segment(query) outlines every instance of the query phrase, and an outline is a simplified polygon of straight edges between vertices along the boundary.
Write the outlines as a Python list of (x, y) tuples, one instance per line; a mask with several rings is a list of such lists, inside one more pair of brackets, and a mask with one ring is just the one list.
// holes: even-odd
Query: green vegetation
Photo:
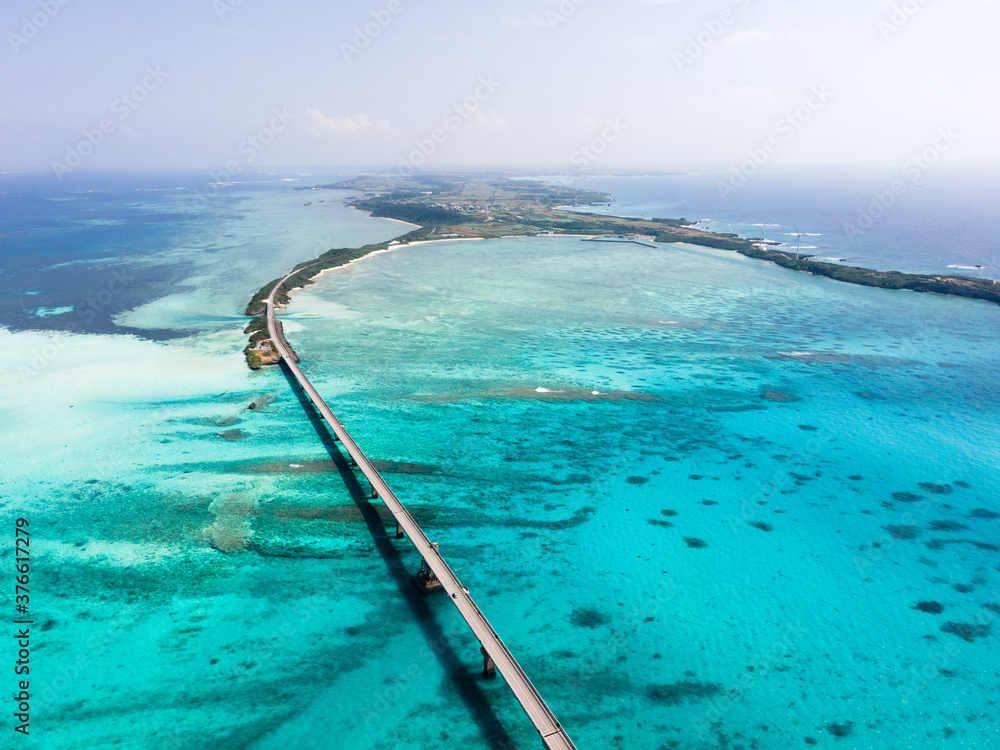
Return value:
[(245, 315), (250, 316), (262, 315), (266, 310), (266, 300), (270, 294), (271, 290), (281, 279), (276, 279), (269, 282), (256, 293), (254, 295), (246, 308)]
[(390, 218), (420, 225), (433, 225), (452, 224), (467, 221), (472, 217), (455, 210), (425, 206), (420, 203), (393, 201), (381, 198), (372, 198), (352, 204), (357, 208), (371, 212), (372, 217)]
[(253, 319), (244, 330), (244, 334), (253, 334), (258, 332), (267, 330), (267, 321), (266, 316), (261, 316)]
[(279, 306), (287, 304), (290, 300), (290, 294), (293, 290), (308, 285), (312, 279), (324, 270), (344, 265), (353, 260), (398, 243), (418, 241), (427, 237), (434, 232), (434, 228), (419, 228), (392, 241), (366, 245), (359, 248), (345, 248), (331, 249), (313, 260), (302, 262), (295, 267), (297, 271), (284, 280), (278, 279), (269, 282), (254, 294), (245, 311), (246, 316), (256, 316), (245, 328), (244, 333), (250, 335), (250, 341), (244, 352), (250, 369), (259, 369), (262, 365), (259, 355), (250, 350), (261, 341), (270, 338), (267, 327), (266, 302), (276, 284), (281, 283), (274, 296), (275, 302)]
[(250, 347), (255, 347), (259, 342), (271, 338), (267, 329), (267, 320), (266, 316), (261, 316), (254, 319), (244, 330), (244, 334), (250, 334)]
[(854, 284), (890, 289), (915, 291), (980, 299), (1000, 304), (1000, 287), (989, 280), (958, 276), (937, 276), (905, 273), (893, 271), (878, 271), (861, 267), (845, 266), (806, 259), (798, 259), (787, 253), (774, 250), (763, 249), (745, 241), (747, 246), (737, 250), (743, 255), (773, 262), (783, 267)]
[(657, 235), (657, 241), (664, 243), (674, 243), (681, 242), (743, 253), (753, 247), (751, 242), (738, 238), (732, 238), (716, 234), (702, 233), (691, 236), (681, 237), (675, 234), (662, 233)]
[(623, 218), (599, 213), (566, 210), (568, 206), (590, 206), (611, 201), (607, 194), (494, 175), (465, 176), (451, 175), (422, 175), (413, 177), (361, 177), (350, 181), (295, 190), (318, 190), (335, 189), (361, 191), (364, 195), (349, 204), (374, 215), (422, 225), (390, 241), (356, 248), (337, 248), (297, 265), (290, 277), (267, 282), (251, 299), (244, 314), (255, 317), (244, 331), (251, 336), (246, 352), (248, 365), (253, 369), (261, 367), (261, 357), (250, 349), (267, 337), (266, 300), (278, 282), (275, 298), (277, 305), (288, 304), (292, 290), (308, 285), (318, 273), (394, 245), (435, 238), (490, 238), (540, 234), (578, 234), (598, 237), (636, 234), (654, 237), (658, 243), (687, 243), (736, 252), (751, 258), (772, 262), (789, 269), (860, 285), (960, 296), (1000, 303), (1000, 288), (989, 280), (958, 276), (934, 276), (880, 271), (820, 262), (763, 246), (733, 234), (702, 232), (683, 219), (654, 218), (650, 219)]

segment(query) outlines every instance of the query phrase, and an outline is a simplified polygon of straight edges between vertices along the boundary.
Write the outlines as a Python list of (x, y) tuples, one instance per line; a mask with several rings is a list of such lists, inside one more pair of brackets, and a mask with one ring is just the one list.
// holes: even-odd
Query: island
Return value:
[(281, 361), (267, 333), (266, 301), (273, 289), (276, 306), (288, 304), (291, 292), (312, 282), (319, 273), (379, 251), (415, 242), (442, 239), (484, 239), (526, 236), (576, 236), (592, 241), (651, 243), (686, 243), (731, 251), (793, 270), (844, 282), (882, 288), (974, 298), (1000, 304), (1000, 287), (992, 280), (953, 275), (929, 275), (877, 270), (818, 261), (772, 242), (744, 238), (734, 234), (702, 231), (684, 218), (627, 218), (570, 209), (611, 202), (611, 195), (557, 185), (534, 179), (519, 179), (497, 174), (473, 175), (429, 174), (409, 176), (365, 176), (338, 183), (295, 188), (299, 191), (347, 190), (362, 193), (347, 204), (376, 216), (406, 222), (418, 227), (390, 241), (353, 248), (336, 248), (296, 265), (288, 276), (268, 282), (253, 295), (244, 313), (253, 319), (244, 331), (251, 338), (243, 353), (251, 370)]

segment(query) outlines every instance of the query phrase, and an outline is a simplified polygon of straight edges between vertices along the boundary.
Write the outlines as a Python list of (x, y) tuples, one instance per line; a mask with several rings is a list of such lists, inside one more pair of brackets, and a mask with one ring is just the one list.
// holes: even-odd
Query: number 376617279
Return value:
[(19, 614), (26, 614), (30, 600), (30, 591), (29, 587), (30, 577), (30, 540), (29, 521), (25, 518), (18, 518), (16, 522), (15, 540), (16, 564), (16, 578), (15, 602)]

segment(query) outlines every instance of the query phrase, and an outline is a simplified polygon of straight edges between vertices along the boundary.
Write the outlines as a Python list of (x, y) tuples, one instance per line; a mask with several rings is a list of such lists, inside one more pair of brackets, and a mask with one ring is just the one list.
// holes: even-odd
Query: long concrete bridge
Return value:
[(266, 301), (268, 331), (277, 352), (350, 457), (371, 484), (373, 496), (380, 497), (397, 522), (397, 538), (405, 534), (423, 558), (420, 576), (426, 588), (443, 588), (480, 643), (485, 673), (499, 672), (540, 735), (547, 750), (575, 750), (575, 746), (524, 671), (440, 553), (437, 544), (430, 541), (423, 530), (385, 482), (370, 460), (359, 447), (298, 366), (298, 360), (285, 339), (280, 324), (276, 319), (274, 295), (291, 273), (275, 285)]

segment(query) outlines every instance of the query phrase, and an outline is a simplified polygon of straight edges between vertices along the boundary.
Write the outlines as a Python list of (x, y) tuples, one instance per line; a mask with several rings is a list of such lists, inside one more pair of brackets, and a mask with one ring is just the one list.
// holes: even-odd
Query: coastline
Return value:
[[(297, 265), (290, 274), (267, 283), (251, 298), (244, 315), (254, 318), (243, 332), (252, 336), (244, 351), (250, 369), (259, 369), (262, 364), (273, 364), (266, 328), (262, 323), (267, 298), (273, 296), (276, 309), (288, 305), (292, 291), (312, 283), (323, 273), (396, 248), (441, 242), (527, 237), (572, 237), (595, 241), (634, 234), (652, 237), (658, 247), (684, 243), (732, 252), (784, 267), (789, 270), (857, 285), (968, 298), (1000, 304), (1000, 284), (973, 277), (917, 274), (878, 270), (816, 261), (771, 245), (765, 246), (735, 234), (708, 232), (696, 229), (685, 219), (643, 219), (554, 210), (545, 202), (551, 198), (543, 191), (557, 189), (539, 186), (537, 194), (526, 195), (522, 185), (504, 199), (496, 195), (510, 184), (502, 182), (491, 183), (496, 189), (489, 201), (464, 195), (465, 184), (455, 194), (403, 195), (397, 201), (380, 197), (361, 199), (349, 206), (377, 218), (406, 225), (411, 230), (391, 240), (357, 248), (336, 248)], [(398, 216), (426, 216), (427, 223), (419, 225)], [(594, 192), (577, 191), (579, 199), (594, 201)], [(432, 236), (440, 230), (444, 234), (470, 232), (465, 236)], [(349, 187), (361, 190), (362, 177)], [(320, 187), (343, 189), (340, 184)]]
[[(471, 237), (469, 238), (446, 238), (434, 240), (424, 240), (406, 243), (389, 244), (389, 246), (382, 249), (373, 250), (364, 255), (352, 259), (344, 264), (326, 267), (319, 271), (311, 278), (315, 280), (330, 271), (340, 270), (365, 260), (374, 256), (391, 252), (399, 249), (421, 245), (449, 242), (480, 240), (486, 239), (479, 237)], [(276, 304), (276, 309), (280, 309), (290, 303), (287, 301), (281, 304)], [(309, 268), (309, 266), (305, 266), (302, 270)], [(406, 224), (407, 222), (399, 222)]]
[(421, 240), (397, 245), (392, 248), (395, 249), (401, 247), (409, 247), (413, 246), (431, 244), (449, 242), (480, 241), (487, 239), (483, 237), (460, 237), (458, 238), (444, 238), (432, 240)]
[[(472, 241), (478, 241), (486, 239), (479, 237), (472, 237), (468, 238), (445, 238), (433, 240), (423, 240), (405, 243), (390, 244), (389, 246), (382, 249), (373, 250), (364, 255), (352, 259), (344, 264), (322, 268), (312, 279), (318, 279), (324, 274), (330, 271), (340, 270), (370, 258), (374, 256), (391, 252), (401, 249), (414, 246), (449, 242)], [(276, 303), (276, 309), (287, 306), (288, 302), (278, 305)], [(303, 270), (310, 266), (305, 266)]]
[[(375, 217), (377, 218), (381, 218), (388, 221), (405, 225), (410, 227), (413, 229), (417, 229), (421, 228), (420, 225), (405, 221), (406, 220), (392, 218), (388, 217)], [(362, 211), (364, 213), (368, 213), (370, 217), (372, 212), (366, 212)], [(354, 207), (352, 205), (351, 208), (355, 208), (355, 210), (361, 210)]]
[[(260, 290), (254, 299), (266, 290), (269, 297), (273, 286), (278, 283), (286, 284), (291, 278), (316, 266), (324, 266), (314, 272), (306, 275), (295, 286), (281, 290), (275, 294), (274, 306), (276, 311), (291, 303), (291, 294), (296, 289), (312, 284), (326, 272), (344, 268), (374, 256), (413, 246), (450, 242), (479, 241), (486, 239), (482, 237), (450, 237), (438, 239), (401, 242), (397, 238), (375, 246), (367, 252), (327, 265), (327, 261), (320, 260), (302, 265), (286, 277), (271, 282)], [(265, 314), (256, 314), (243, 333), (250, 336), (250, 341), (243, 351), (249, 368), (254, 371), (264, 366), (278, 364), (281, 359), (274, 354), (274, 344), (268, 335)], [(410, 225), (416, 227), (415, 232), (419, 232), (425, 228), (415, 225)], [(253, 300), (246, 313), (249, 317)]]

